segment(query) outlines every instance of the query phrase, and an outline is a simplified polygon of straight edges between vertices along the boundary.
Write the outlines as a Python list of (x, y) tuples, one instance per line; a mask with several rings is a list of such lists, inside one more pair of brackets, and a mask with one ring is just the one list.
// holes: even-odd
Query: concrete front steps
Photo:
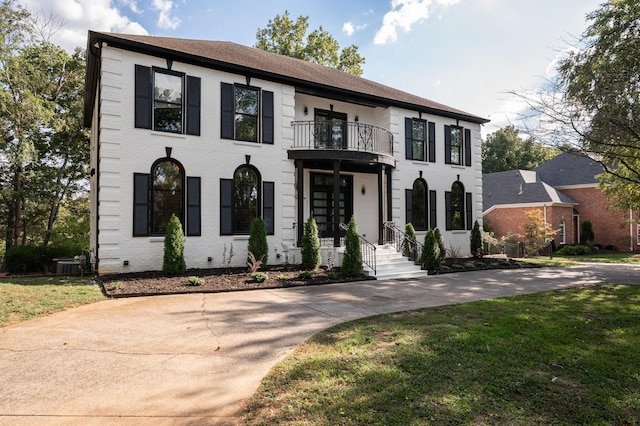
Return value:
[(419, 265), (415, 265), (414, 262), (409, 260), (394, 248), (388, 245), (376, 245), (376, 266), (377, 272), (375, 275), (372, 269), (364, 265), (365, 275), (374, 276), (379, 280), (388, 279), (410, 278), (427, 277), (427, 271), (421, 269)]

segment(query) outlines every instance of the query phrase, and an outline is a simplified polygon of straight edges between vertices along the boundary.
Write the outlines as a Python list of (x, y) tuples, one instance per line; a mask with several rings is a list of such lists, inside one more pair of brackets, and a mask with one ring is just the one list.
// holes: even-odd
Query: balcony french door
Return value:
[(315, 109), (315, 127), (314, 132), (316, 148), (341, 149), (346, 149), (348, 145), (347, 138), (347, 114), (333, 111), (320, 110)]
[(320, 238), (333, 237), (334, 228), (333, 224), (337, 222), (347, 223), (353, 214), (353, 180), (351, 176), (340, 176), (339, 213), (339, 217), (334, 217), (334, 201), (333, 175), (323, 174), (311, 174), (311, 213), (317, 224)]

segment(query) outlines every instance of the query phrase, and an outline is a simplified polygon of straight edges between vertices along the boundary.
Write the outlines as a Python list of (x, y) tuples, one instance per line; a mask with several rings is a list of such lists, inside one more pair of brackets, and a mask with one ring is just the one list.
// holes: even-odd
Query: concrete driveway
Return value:
[(338, 323), (378, 314), (598, 283), (640, 283), (640, 267), (629, 266), (592, 265), (582, 267), (470, 272), (430, 277), (418, 280), (372, 281), (297, 288), (211, 294), (196, 294), (109, 300), (0, 329), (0, 425), (233, 425), (239, 422), (243, 405), (259, 386), (261, 378), (296, 346), (317, 332)]

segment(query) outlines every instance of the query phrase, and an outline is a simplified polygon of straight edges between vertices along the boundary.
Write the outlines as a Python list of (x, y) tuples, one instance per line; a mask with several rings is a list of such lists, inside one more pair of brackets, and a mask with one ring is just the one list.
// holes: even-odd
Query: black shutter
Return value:
[(451, 230), (452, 228), (452, 215), (451, 196), (451, 192), (446, 190), (445, 194), (446, 224), (446, 230)]
[(266, 227), (267, 235), (274, 235), (275, 219), (275, 205), (274, 186), (274, 182), (268, 182), (264, 181), (263, 184), (263, 218)]
[(451, 126), (446, 125), (444, 126), (445, 148), (445, 164), (451, 164)]
[(465, 166), (471, 166), (472, 161), (471, 142), (471, 130), (469, 129), (464, 129), (464, 150), (465, 162)]
[(149, 184), (150, 174), (134, 173), (134, 186), (133, 190), (134, 194), (133, 225), (133, 236), (136, 237), (149, 235)]
[(267, 144), (274, 144), (274, 96), (273, 92), (267, 91), (262, 91), (262, 143)]
[(413, 205), (412, 194), (413, 191), (410, 189), (405, 189), (405, 211), (406, 219), (405, 221), (407, 224), (412, 222), (413, 219), (412, 214), (412, 209)]
[(186, 232), (187, 236), (201, 236), (201, 182), (200, 177), (187, 177), (187, 228)]
[(221, 235), (232, 235), (233, 233), (233, 179), (220, 179), (220, 231)]
[(437, 198), (435, 190), (429, 190), (429, 215), (430, 220), (429, 225), (431, 229), (437, 229)]
[(197, 77), (187, 76), (187, 101), (186, 133), (190, 135), (195, 135), (199, 136), (201, 131), (200, 126), (201, 123), (200, 118), (201, 92), (201, 79)]
[(152, 77), (152, 69), (149, 67), (139, 65), (135, 65), (135, 127), (138, 128), (151, 129), (152, 125), (153, 96)]
[(428, 162), (436, 162), (436, 140), (435, 122), (429, 122), (428, 125)]
[(221, 138), (226, 139), (234, 139), (235, 117), (235, 110), (234, 89), (232, 84), (225, 83), (221, 83)]
[(413, 146), (412, 125), (412, 118), (405, 118), (405, 143), (406, 159), (413, 159)]
[(465, 205), (466, 213), (465, 211), (466, 217), (466, 229), (470, 231), (473, 227), (473, 214), (472, 197), (472, 193), (467, 192), (466, 195)]

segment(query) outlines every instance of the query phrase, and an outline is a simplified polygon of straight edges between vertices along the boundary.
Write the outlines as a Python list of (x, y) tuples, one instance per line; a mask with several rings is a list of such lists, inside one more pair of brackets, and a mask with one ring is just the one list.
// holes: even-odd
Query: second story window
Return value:
[(435, 123), (421, 119), (413, 118), (405, 118), (405, 157), (412, 160), (436, 162), (435, 143)]
[(183, 75), (171, 74), (156, 71), (154, 74), (154, 130), (178, 133), (182, 133), (183, 124), (183, 106), (182, 102), (183, 96)]
[(221, 135), (223, 139), (270, 144), (274, 144), (274, 99), (273, 92), (265, 91), (255, 87), (237, 84), (221, 83)]
[(136, 128), (151, 129), (157, 131), (193, 135), (200, 135), (200, 103), (201, 81), (199, 77), (188, 76), (182, 73), (174, 72), (169, 70), (135, 65), (135, 112), (134, 123)]
[(471, 152), (471, 131), (462, 127), (444, 125), (445, 147), (445, 163), (447, 164), (470, 166), (472, 157)]
[(450, 149), (448, 157), (450, 164), (461, 165), (462, 159), (462, 128), (458, 127), (450, 126), (448, 130), (449, 149)]

